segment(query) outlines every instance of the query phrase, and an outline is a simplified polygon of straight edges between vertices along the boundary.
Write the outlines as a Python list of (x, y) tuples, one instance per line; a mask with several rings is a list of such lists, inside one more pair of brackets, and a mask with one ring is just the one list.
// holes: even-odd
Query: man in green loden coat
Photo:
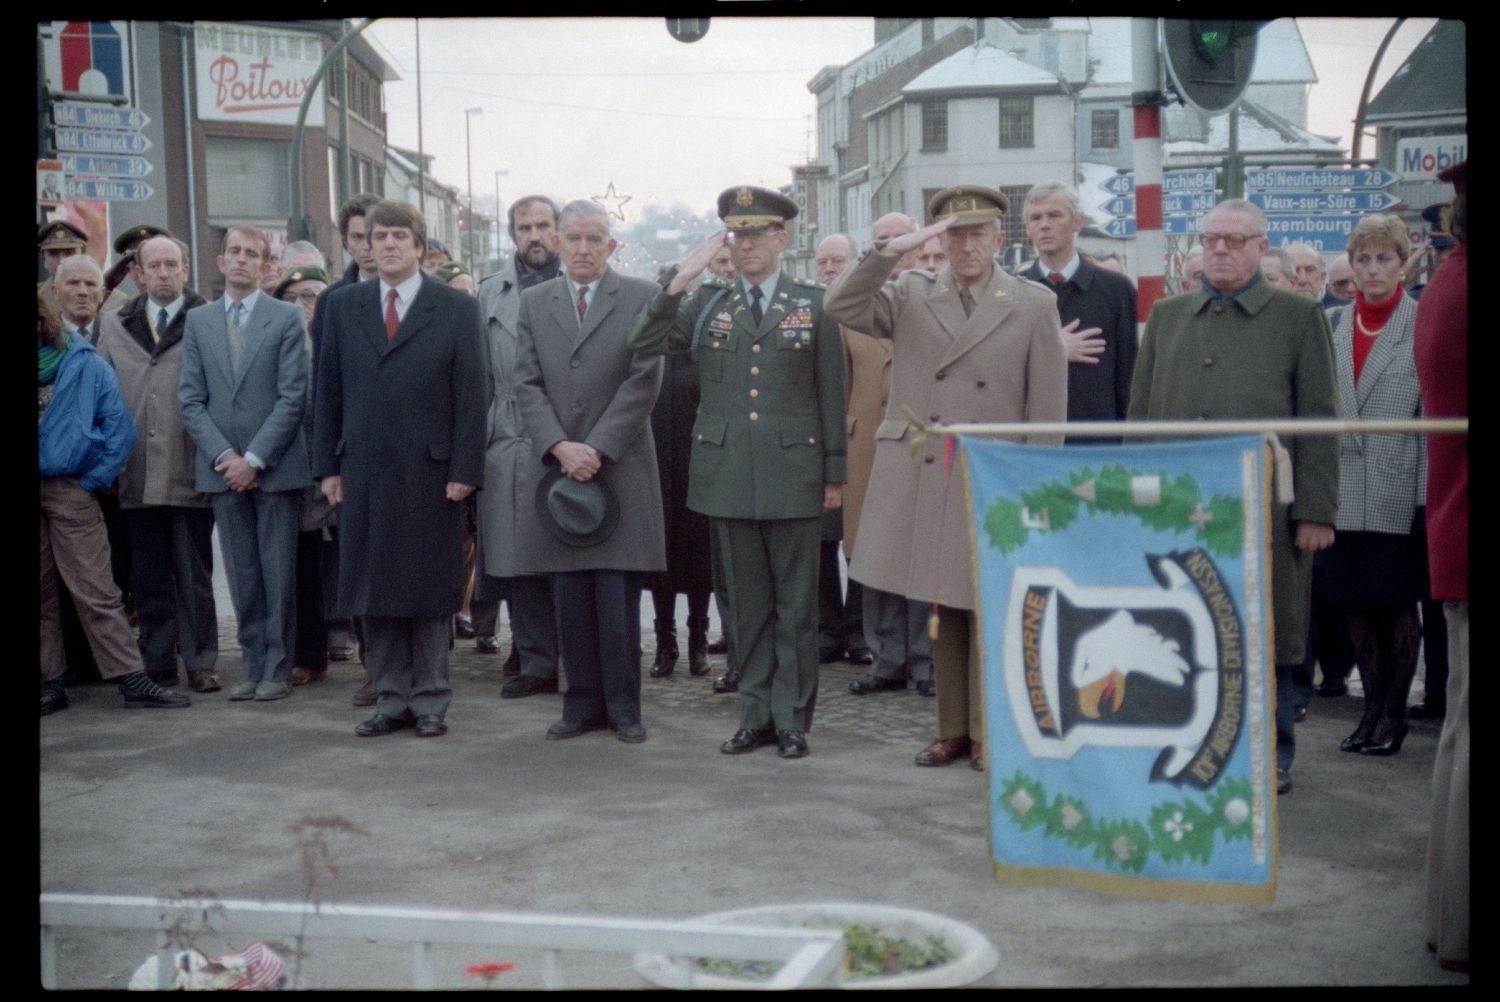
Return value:
[[(739, 730), (720, 747), (724, 754), (741, 754), (775, 741), (783, 758), (804, 757), (817, 684), (816, 609), (820, 513), (839, 507), (846, 474), (842, 343), (837, 325), (822, 312), (823, 288), (780, 271), (780, 255), (790, 240), (786, 225), (798, 212), (793, 202), (772, 190), (743, 186), (723, 191), (717, 205), (728, 232), (716, 233), (689, 253), (677, 270), (664, 273), (665, 289), (648, 303), (629, 338), (632, 349), (664, 353), (669, 343), (690, 346), (700, 373), (700, 398), (690, 462), (688, 507), (709, 517), (714, 555), (727, 600), (725, 630), (739, 663), (742, 716)], [(684, 299), (684, 290), (728, 241), (739, 276), (731, 282), (707, 281)]]
[[(1201, 287), (1158, 302), (1151, 311), (1135, 368), (1128, 414), (1129, 419), (1333, 418), (1335, 411), (1334, 368), (1329, 331), (1321, 304), (1297, 293), (1274, 288), (1262, 278), (1258, 263), (1268, 247), (1266, 217), (1248, 201), (1233, 199), (1221, 202), (1207, 215), (1199, 240), (1205, 253)], [(1313, 551), (1332, 545), (1338, 485), (1336, 436), (1298, 435), (1283, 439), (1291, 458), (1293, 503), (1273, 503), (1271, 533), (1273, 624), (1275, 638), (1278, 793), (1291, 789), (1290, 770), (1295, 751), (1291, 672), (1303, 659), (1308, 626)]]

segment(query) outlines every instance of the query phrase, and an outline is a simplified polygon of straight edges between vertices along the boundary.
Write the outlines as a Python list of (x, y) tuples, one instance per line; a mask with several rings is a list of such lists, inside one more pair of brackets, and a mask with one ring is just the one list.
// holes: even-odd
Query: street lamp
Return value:
[(467, 256), (470, 267), (473, 268), (474, 254), (472, 232), (474, 224), (472, 176), (472, 160), (470, 142), (470, 122), (473, 115), (482, 114), (482, 107), (465, 108), (466, 163), (468, 208), (468, 217), (466, 229)]
[(502, 175), (508, 176), (509, 171), (504, 169), (496, 169), (495, 174), (495, 212), (496, 222), (495, 255), (497, 263), (500, 255), (502, 229), (500, 219), (500, 179)]

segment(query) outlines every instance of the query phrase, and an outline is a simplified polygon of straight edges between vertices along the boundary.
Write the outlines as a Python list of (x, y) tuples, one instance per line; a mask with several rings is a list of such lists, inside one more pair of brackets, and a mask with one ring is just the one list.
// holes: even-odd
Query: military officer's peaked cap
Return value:
[(150, 223), (131, 227), (117, 237), (113, 244), (114, 254), (122, 256), (133, 254), (138, 245), (149, 238), (157, 236), (171, 236), (170, 230)]
[(50, 221), (40, 225), (38, 232), (38, 250), (51, 250), (73, 248), (83, 248), (86, 244), (86, 234), (76, 226), (66, 221)]
[(791, 199), (773, 190), (751, 186), (739, 186), (724, 190), (718, 198), (718, 214), (729, 230), (747, 230), (782, 224), (798, 215), (798, 208)]
[(327, 273), (321, 268), (313, 266), (302, 266), (292, 270), (281, 279), (275, 288), (273, 294), (279, 300), (290, 286), (305, 281), (315, 281), (328, 284), (329, 280)]
[(1008, 209), (1008, 198), (994, 189), (965, 185), (946, 189), (937, 193), (929, 202), (928, 213), (935, 222), (952, 216), (956, 225), (978, 224), (998, 220)]

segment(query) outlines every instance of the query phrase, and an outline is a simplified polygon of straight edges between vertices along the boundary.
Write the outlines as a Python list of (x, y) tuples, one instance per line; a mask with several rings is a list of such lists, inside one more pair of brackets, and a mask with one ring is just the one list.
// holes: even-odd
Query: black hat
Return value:
[(763, 188), (750, 186), (741, 186), (727, 189), (719, 196), (717, 204), (719, 216), (730, 230), (758, 229), (774, 225), (781, 225), (798, 215), (798, 208), (792, 200), (778, 192)]
[(955, 225), (967, 225), (984, 223), (997, 220), (1008, 210), (1008, 199), (1004, 194), (989, 188), (968, 185), (944, 189), (933, 196), (928, 205), (928, 214), (935, 222), (953, 216)]
[(38, 232), (38, 250), (83, 248), (87, 241), (86, 234), (75, 225), (66, 221), (49, 221), (40, 225)]
[(536, 496), (537, 513), (542, 524), (559, 541), (571, 546), (584, 547), (595, 545), (607, 539), (617, 526), (619, 515), (617, 500), (600, 474), (583, 483), (564, 476), (560, 468), (552, 466), (539, 483)]
[(151, 224), (144, 224), (132, 227), (119, 235), (114, 242), (113, 248), (116, 255), (124, 256), (133, 254), (136, 247), (145, 240), (157, 236), (171, 236), (170, 230)]
[(291, 285), (306, 281), (317, 281), (327, 285), (329, 281), (328, 275), (323, 269), (313, 266), (301, 266), (290, 271), (280, 279), (273, 292), (275, 298), (280, 299), (282, 295)]

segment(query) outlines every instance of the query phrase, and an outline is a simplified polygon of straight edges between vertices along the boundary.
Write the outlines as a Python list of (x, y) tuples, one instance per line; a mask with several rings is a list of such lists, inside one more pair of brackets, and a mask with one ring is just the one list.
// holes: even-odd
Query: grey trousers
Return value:
[(364, 632), (365, 664), (377, 693), (376, 711), (387, 717), (402, 718), (409, 712), (413, 716), (444, 715), (451, 701), (452, 691), (449, 682), (449, 644), (452, 616), (410, 618), (398, 617), (364, 616), (361, 620)]
[(876, 657), (871, 673), (877, 677), (887, 679), (910, 679), (914, 682), (933, 680), (932, 642), (928, 630), (930, 605), (867, 586), (862, 587), (863, 596), (865, 632), (870, 639), (869, 645)]
[(1469, 702), (1470, 649), (1469, 642), (1470, 618), (1468, 601), (1444, 602), (1449, 647), (1446, 715), (1439, 740), (1435, 765), (1427, 868), (1425, 926), (1427, 943), (1435, 947), (1440, 960), (1470, 962), (1470, 808), (1469, 797), (1470, 737)]
[(256, 490), (241, 492), (227, 491), (213, 495), (213, 509), (242, 651), (241, 681), (287, 681), (292, 675), (296, 636), (296, 551), (303, 500), (302, 490), (273, 492)]

